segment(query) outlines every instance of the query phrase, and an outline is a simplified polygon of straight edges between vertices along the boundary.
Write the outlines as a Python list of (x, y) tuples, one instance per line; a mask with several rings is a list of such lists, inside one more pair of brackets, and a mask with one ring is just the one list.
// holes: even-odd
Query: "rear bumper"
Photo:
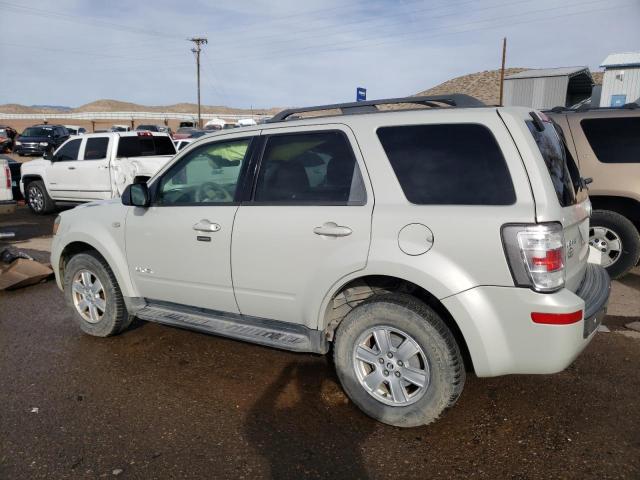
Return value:
[[(506, 287), (478, 287), (442, 300), (445, 306), (456, 321), (466, 341), (476, 373), (480, 378), (509, 374), (549, 374), (561, 371), (571, 364), (592, 339), (599, 324), (605, 316), (610, 290), (610, 280), (605, 270), (600, 266), (589, 264), (582, 284), (576, 293), (566, 289), (550, 294), (538, 293), (526, 288)], [(580, 311), (585, 312), (581, 320), (567, 325), (554, 325), (534, 323), (531, 318), (531, 312), (562, 314)]]
[(10, 214), (15, 212), (16, 206), (16, 202), (13, 200), (3, 200), (5, 201), (0, 201), (0, 214)]

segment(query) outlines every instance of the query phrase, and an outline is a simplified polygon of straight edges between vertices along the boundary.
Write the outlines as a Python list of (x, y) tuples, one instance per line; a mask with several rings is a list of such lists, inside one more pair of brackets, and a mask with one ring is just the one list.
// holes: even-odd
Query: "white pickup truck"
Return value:
[(169, 134), (144, 131), (136, 132), (114, 132), (91, 134), (71, 138), (59, 147), (55, 152), (40, 159), (24, 163), (21, 168), (21, 180), (20, 187), (28, 205), (35, 214), (44, 214), (55, 210), (56, 202), (65, 203), (78, 203), (119, 197), (127, 185), (137, 180), (150, 178), (168, 162), (177, 151)]

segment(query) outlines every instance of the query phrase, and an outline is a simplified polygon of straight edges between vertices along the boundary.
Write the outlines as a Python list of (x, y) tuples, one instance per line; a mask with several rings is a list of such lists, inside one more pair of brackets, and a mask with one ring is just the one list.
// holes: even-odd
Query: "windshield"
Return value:
[(580, 179), (579, 171), (573, 158), (565, 143), (564, 137), (559, 127), (554, 122), (546, 121), (539, 123), (545, 128), (541, 132), (533, 121), (526, 121), (528, 127), (541, 153), (547, 167), (557, 196), (561, 206), (566, 207), (577, 203), (577, 193), (579, 189)]
[(22, 136), (27, 137), (53, 137), (54, 129), (51, 127), (30, 127), (23, 130)]

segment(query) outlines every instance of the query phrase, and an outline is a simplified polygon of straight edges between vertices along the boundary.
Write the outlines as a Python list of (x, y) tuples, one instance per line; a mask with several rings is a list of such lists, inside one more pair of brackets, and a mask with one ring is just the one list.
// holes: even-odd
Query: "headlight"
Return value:
[(39, 145), (42, 146), (48, 146), (48, 142), (40, 142)]
[(18, 141), (15, 141), (15, 145), (20, 146), (18, 145), (22, 145), (22, 142)]
[(54, 237), (57, 233), (61, 219), (61, 216), (57, 216), (53, 224), (53, 228), (52, 232)]

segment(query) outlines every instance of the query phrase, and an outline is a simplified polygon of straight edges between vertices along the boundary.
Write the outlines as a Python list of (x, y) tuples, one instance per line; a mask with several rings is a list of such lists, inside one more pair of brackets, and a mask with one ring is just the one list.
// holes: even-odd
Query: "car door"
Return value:
[(79, 176), (77, 171), (77, 167), (82, 141), (82, 139), (72, 139), (61, 146), (53, 155), (50, 166), (46, 174), (47, 178), (46, 181), (50, 196), (54, 199), (64, 200), (67, 199), (74, 200), (78, 197), (79, 183)]
[(79, 160), (74, 166), (78, 184), (77, 198), (84, 200), (95, 200), (111, 198), (111, 181), (109, 160), (112, 156), (110, 151), (113, 143), (108, 135), (100, 136), (92, 136), (84, 140), (82, 149), (80, 153)]
[(301, 324), (316, 329), (318, 314), (323, 297), (337, 281), (365, 267), (370, 242), (371, 218), (374, 201), (363, 162), (352, 132), (343, 125), (265, 130), (262, 135), (263, 149), (252, 200), (241, 205), (235, 219), (232, 249), (232, 261), (234, 289), (241, 314)]
[(259, 134), (247, 132), (243, 135), (230, 135), (216, 138), (186, 150), (168, 167), (156, 177), (150, 186), (151, 206), (145, 209), (132, 207), (126, 218), (126, 248), (130, 274), (141, 295), (149, 301), (159, 301), (232, 313), (238, 313), (231, 280), (230, 250), (233, 224), (250, 156), (253, 136)]

